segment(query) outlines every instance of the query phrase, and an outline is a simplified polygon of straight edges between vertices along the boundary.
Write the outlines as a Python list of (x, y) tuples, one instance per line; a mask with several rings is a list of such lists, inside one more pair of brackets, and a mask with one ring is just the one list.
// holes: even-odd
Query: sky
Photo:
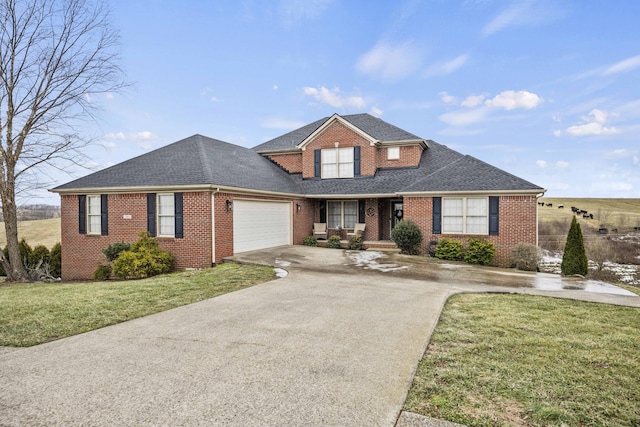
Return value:
[[(640, 2), (633, 0), (409, 0), (405, 1), (349, 0), (242, 0), (220, 1), (190, 0), (111, 1), (111, 19), (121, 38), (121, 65), (131, 85), (121, 92), (92, 96), (90, 101), (100, 108), (96, 121), (85, 128), (97, 142), (87, 150), (91, 169), (68, 168), (49, 188), (198, 133), (249, 148), (326, 116), (369, 113), (414, 134), (478, 158), (547, 189), (547, 197), (640, 197), (640, 26)], [(40, 201), (59, 204), (59, 195), (42, 191)]]

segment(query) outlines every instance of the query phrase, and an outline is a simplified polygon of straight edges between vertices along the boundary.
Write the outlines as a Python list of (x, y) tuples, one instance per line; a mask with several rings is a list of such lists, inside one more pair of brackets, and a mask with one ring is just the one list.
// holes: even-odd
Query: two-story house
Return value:
[(177, 268), (206, 268), (235, 253), (291, 244), (301, 244), (303, 238), (312, 234), (313, 223), (327, 224), (329, 235), (348, 232), (358, 224), (365, 224), (363, 239), (371, 248), (390, 240), (392, 227), (401, 219), (410, 219), (418, 224), (427, 242), (445, 237), (463, 240), (480, 236), (494, 243), (497, 249), (496, 264), (506, 266), (512, 247), (518, 243), (537, 244), (537, 199), (546, 190), (479, 160), (459, 153), (433, 141), (423, 139), (368, 114), (340, 115), (334, 114), (250, 149), (198, 135), (193, 136), (52, 189), (61, 196), (63, 279), (89, 279), (99, 263), (105, 261), (102, 250), (114, 242), (134, 242), (140, 231), (148, 231), (158, 238), (161, 247), (174, 253)]

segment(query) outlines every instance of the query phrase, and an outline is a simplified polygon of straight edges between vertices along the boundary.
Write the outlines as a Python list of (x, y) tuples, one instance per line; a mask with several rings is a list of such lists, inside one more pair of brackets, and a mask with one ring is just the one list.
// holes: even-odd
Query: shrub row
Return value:
[[(23, 238), (19, 243), (19, 248), (21, 260), (27, 270), (39, 268), (44, 270), (48, 269), (50, 275), (58, 279), (61, 275), (61, 245), (59, 242), (54, 245), (51, 250), (40, 244), (32, 248)], [(0, 276), (7, 276), (4, 267), (0, 262)], [(3, 251), (5, 257), (9, 257), (8, 247), (6, 245)]]
[(491, 263), (495, 255), (495, 247), (492, 243), (482, 239), (469, 239), (466, 250), (461, 242), (451, 239), (445, 239), (440, 240), (435, 249), (435, 256), (440, 259), (456, 261), (463, 260), (471, 264), (487, 265)]

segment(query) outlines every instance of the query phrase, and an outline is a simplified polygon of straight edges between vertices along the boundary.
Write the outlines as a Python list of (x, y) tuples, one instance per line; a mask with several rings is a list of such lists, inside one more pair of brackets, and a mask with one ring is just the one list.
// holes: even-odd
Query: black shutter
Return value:
[(489, 235), (499, 235), (499, 196), (489, 196)]
[(321, 177), (321, 151), (320, 149), (316, 149), (315, 151), (314, 149), (314, 177)]
[(78, 212), (79, 234), (86, 234), (86, 195), (78, 195)]
[(365, 223), (365, 216), (366, 200), (359, 200), (358, 203), (358, 223)]
[(433, 197), (432, 202), (432, 234), (441, 234), (442, 203), (442, 197)]
[(101, 235), (108, 235), (108, 195), (102, 193), (101, 198)]
[(360, 176), (361, 174), (361, 156), (360, 152), (361, 147), (357, 146), (355, 147), (354, 148), (354, 176)]
[(152, 237), (156, 236), (156, 193), (147, 193), (147, 230)]
[(320, 223), (325, 223), (327, 222), (326, 211), (326, 201), (324, 200), (320, 200), (319, 203)]
[(179, 192), (180, 193), (174, 193), (175, 226), (175, 230), (174, 234), (176, 238), (184, 238), (183, 227), (183, 193)]

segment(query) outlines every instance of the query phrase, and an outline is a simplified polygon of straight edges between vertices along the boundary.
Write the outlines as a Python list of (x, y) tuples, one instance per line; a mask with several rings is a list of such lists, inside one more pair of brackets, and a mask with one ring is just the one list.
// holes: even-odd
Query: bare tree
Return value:
[(97, 94), (116, 91), (123, 87), (123, 74), (119, 66), (118, 35), (110, 24), (108, 11), (102, 0), (0, 0), (0, 193), (9, 255), (7, 259), (0, 250), (0, 259), (7, 275), (7, 280), (15, 281), (28, 280), (27, 272), (20, 259), (17, 232), (16, 191), (33, 183), (33, 177), (42, 171), (44, 166), (59, 168), (82, 161), (82, 149), (90, 142), (77, 131), (81, 120), (94, 119), (95, 108), (91, 98)]

